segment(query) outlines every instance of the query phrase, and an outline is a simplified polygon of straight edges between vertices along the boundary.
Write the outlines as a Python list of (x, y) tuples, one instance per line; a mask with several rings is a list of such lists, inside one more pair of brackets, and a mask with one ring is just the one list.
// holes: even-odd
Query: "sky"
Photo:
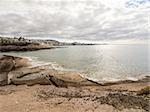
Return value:
[(49, 39), (53, 39), (63, 41), (71, 42), (75, 41), (84, 42), (98, 42), (119, 43), (117, 44), (126, 43), (147, 43), (149, 37), (150, 29), (149, 31), (150, 25), (150, 0), (0, 0), (0, 36), (11, 36), (9, 37), (17, 36), (22, 36), (28, 38)]

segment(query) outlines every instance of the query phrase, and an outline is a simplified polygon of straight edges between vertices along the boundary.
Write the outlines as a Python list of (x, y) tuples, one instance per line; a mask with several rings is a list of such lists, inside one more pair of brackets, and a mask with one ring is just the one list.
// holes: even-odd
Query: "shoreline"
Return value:
[(34, 51), (44, 49), (51, 49), (55, 47), (55, 46), (59, 46), (60, 44), (60, 42), (53, 40), (40, 40), (26, 39), (22, 37), (17, 38), (17, 37), (12, 38), (6, 37), (0, 37), (0, 51), (3, 52), (18, 51)]
[(150, 87), (149, 82), (150, 78), (148, 75), (144, 78), (137, 81), (128, 81), (130, 80), (100, 84), (81, 76), (79, 73), (75, 72), (65, 71), (61, 71), (50, 68), (49, 65), (45, 65), (33, 67), (29, 62), (31, 62), (27, 58), (10, 56), (8, 55), (4, 55), (0, 57), (0, 101), (1, 99), (0, 106), (0, 111), (5, 112), (18, 112), (22, 111), (27, 112), (70, 112), (70, 111), (75, 112), (131, 112), (149, 112), (150, 91)]
[[(94, 45), (98, 45), (100, 44), (84, 43), (80, 43), (76, 42), (70, 43), (61, 42), (54, 40), (50, 40), (34, 39), (27, 39), (23, 37), (16, 37), (12, 38), (8, 37), (0, 37), (0, 51), (3, 52), (18, 51), (33, 51), (40, 50), (49, 49), (56, 48), (60, 47), (59, 48), (63, 46), (65, 47), (68, 46), (75, 46), (79, 45), (81, 46), (85, 45), (84, 46)], [(99, 45), (108, 45), (104, 43), (102, 44)]]
[(15, 57), (19, 58), (26, 59), (27, 62), (25, 62), (29, 65), (27, 66), (33, 68), (38, 68), (42, 67), (40, 68), (44, 67), (47, 68), (48, 66), (48, 69), (52, 69), (58, 71), (70, 72), (74, 72), (78, 74), (84, 79), (86, 79), (91, 82), (96, 83), (100, 85), (105, 85), (103, 86), (108, 85), (113, 85), (125, 83), (135, 83), (148, 81), (147, 82), (150, 80), (150, 75), (146, 74), (142, 76), (138, 77), (135, 79), (127, 79), (129, 78), (125, 79), (122, 79), (114, 81), (112, 80), (99, 81), (95, 81), (95, 80), (85, 76), (84, 74), (77, 71), (72, 71), (71, 69), (71, 71), (67, 69), (64, 68), (60, 69), (54, 66), (56, 65), (54, 64), (50, 62), (49, 62), (45, 64), (45, 62), (42, 62), (35, 59), (34, 61), (31, 57), (22, 56), (20, 57), (19, 55), (19, 57), (12, 55), (3, 55), (1, 56)]
[(34, 51), (48, 49), (53, 49), (58, 47), (50, 46), (52, 47), (48, 46), (31, 46), (33, 45), (25, 46), (17, 46), (9, 45), (7, 46), (0, 46), (0, 52), (11, 52), (15, 51), (19, 52), (30, 51)]
[(62, 48), (66, 48), (66, 46), (42, 46), (38, 45), (38, 46), (33, 45), (25, 46), (20, 46), (9, 45), (5, 46), (0, 46), (0, 52), (4, 53), (9, 52), (21, 52), (34, 51), (45, 50), (49, 49)]
[[(99, 81), (95, 81), (94, 79), (90, 78), (85, 75), (83, 74), (85, 73), (80, 73), (80, 72), (76, 70), (77, 71), (68, 69), (62, 67), (62, 66), (56, 64), (56, 66), (55, 65), (55, 64), (51, 62), (47, 62), (45, 65), (45, 62), (39, 61), (35, 59), (33, 62), (33, 59), (30, 57), (25, 57), (23, 58), (28, 58), (31, 63), (31, 61), (35, 64), (31, 65), (35, 67), (38, 66), (36, 67), (41, 66), (49, 66), (53, 67), (50, 69), (54, 69), (60, 71), (76, 72), (83, 78), (84, 78), (94, 83), (96, 83), (100, 85), (105, 85), (103, 86), (108, 85), (112, 85), (126, 83), (131, 83), (142, 82), (148, 80), (146, 81), (150, 80), (150, 75), (148, 75), (148, 73), (139, 77), (135, 78), (136, 79), (130, 78), (117, 80), (115, 81), (111, 80)], [(37, 64), (36, 62), (38, 61), (40, 63), (42, 64)], [(57, 66), (59, 66), (59, 67), (55, 67)], [(58, 68), (61, 67), (60, 69)]]

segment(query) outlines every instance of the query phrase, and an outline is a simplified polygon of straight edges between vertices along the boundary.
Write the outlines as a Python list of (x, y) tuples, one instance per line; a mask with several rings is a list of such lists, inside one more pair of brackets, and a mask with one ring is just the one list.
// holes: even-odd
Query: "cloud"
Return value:
[[(0, 0), (0, 35), (24, 36), (32, 38), (33, 37), (42, 38), (49, 37), (55, 39), (55, 38), (60, 39), (70, 39), (83, 40), (102, 41), (106, 40), (107, 41), (115, 40), (132, 39), (147, 40), (149, 36), (148, 27), (148, 20), (150, 9), (150, 4), (149, 0), (117, 0), (117, 2), (113, 2), (112, 0), (107, 0), (103, 1), (93, 0), (94, 1), (88, 0), (79, 1), (71, 0), (55, 0), (57, 1), (49, 0), (14, 0), (10, 1), (6, 0)], [(132, 7), (135, 5), (136, 3), (136, 7)]]

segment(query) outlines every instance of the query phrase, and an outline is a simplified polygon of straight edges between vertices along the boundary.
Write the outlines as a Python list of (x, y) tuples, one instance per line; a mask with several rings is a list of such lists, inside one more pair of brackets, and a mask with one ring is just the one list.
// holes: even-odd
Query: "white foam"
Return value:
[(67, 70), (65, 69), (61, 66), (55, 62), (49, 62), (39, 61), (38, 57), (24, 57), (28, 59), (32, 67), (45, 66), (50, 65), (48, 67), (50, 68), (48, 69), (61, 70), (63, 71), (64, 70)]
[(114, 82), (126, 80), (137, 81), (140, 79), (144, 78), (146, 76), (150, 76), (149, 72), (148, 74), (140, 74), (139, 77), (125, 77), (115, 78), (107, 76), (106, 78), (106, 76), (102, 78), (95, 77), (93, 77), (97, 75), (91, 74), (93, 75), (83, 73), (78, 71), (78, 70), (72, 69), (67, 69), (61, 66), (55, 62), (49, 62), (39, 61), (38, 57), (26, 57), (24, 58), (28, 58), (32, 67), (43, 66), (44, 66), (48, 65), (49, 69), (59, 70), (64, 71), (77, 71), (79, 72), (80, 76), (93, 81), (96, 82), (102, 83), (109, 82)]
[(93, 75), (85, 74), (79, 74), (83, 77), (86, 78), (95, 82), (101, 83), (114, 82), (123, 81), (127, 80), (132, 81), (137, 81), (144, 78), (144, 77), (149, 76), (150, 76), (150, 74), (148, 73), (146, 74), (141, 74), (137, 77), (126, 77), (122, 78), (122, 77), (119, 78), (107, 77), (100, 78), (94, 77), (94, 73)]

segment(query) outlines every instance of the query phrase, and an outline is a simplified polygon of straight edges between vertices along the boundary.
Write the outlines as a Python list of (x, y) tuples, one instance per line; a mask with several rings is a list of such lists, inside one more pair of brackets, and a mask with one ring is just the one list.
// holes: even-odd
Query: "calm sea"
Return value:
[(47, 50), (34, 51), (30, 52), (18, 52), (0, 53), (3, 54), (9, 54), (19, 56), (24, 56), (29, 57), (32, 59), (32, 63), (42, 64), (51, 63), (52, 65), (55, 69), (66, 70), (78, 71), (79, 72), (84, 76), (92, 79), (98, 81), (112, 81), (129, 79), (133, 79), (133, 80), (141, 77), (145, 75), (149, 75), (150, 71), (149, 66), (150, 61), (149, 58), (150, 51), (148, 47), (148, 45), (95, 45), (91, 46), (68, 46), (63, 48), (59, 48)]

